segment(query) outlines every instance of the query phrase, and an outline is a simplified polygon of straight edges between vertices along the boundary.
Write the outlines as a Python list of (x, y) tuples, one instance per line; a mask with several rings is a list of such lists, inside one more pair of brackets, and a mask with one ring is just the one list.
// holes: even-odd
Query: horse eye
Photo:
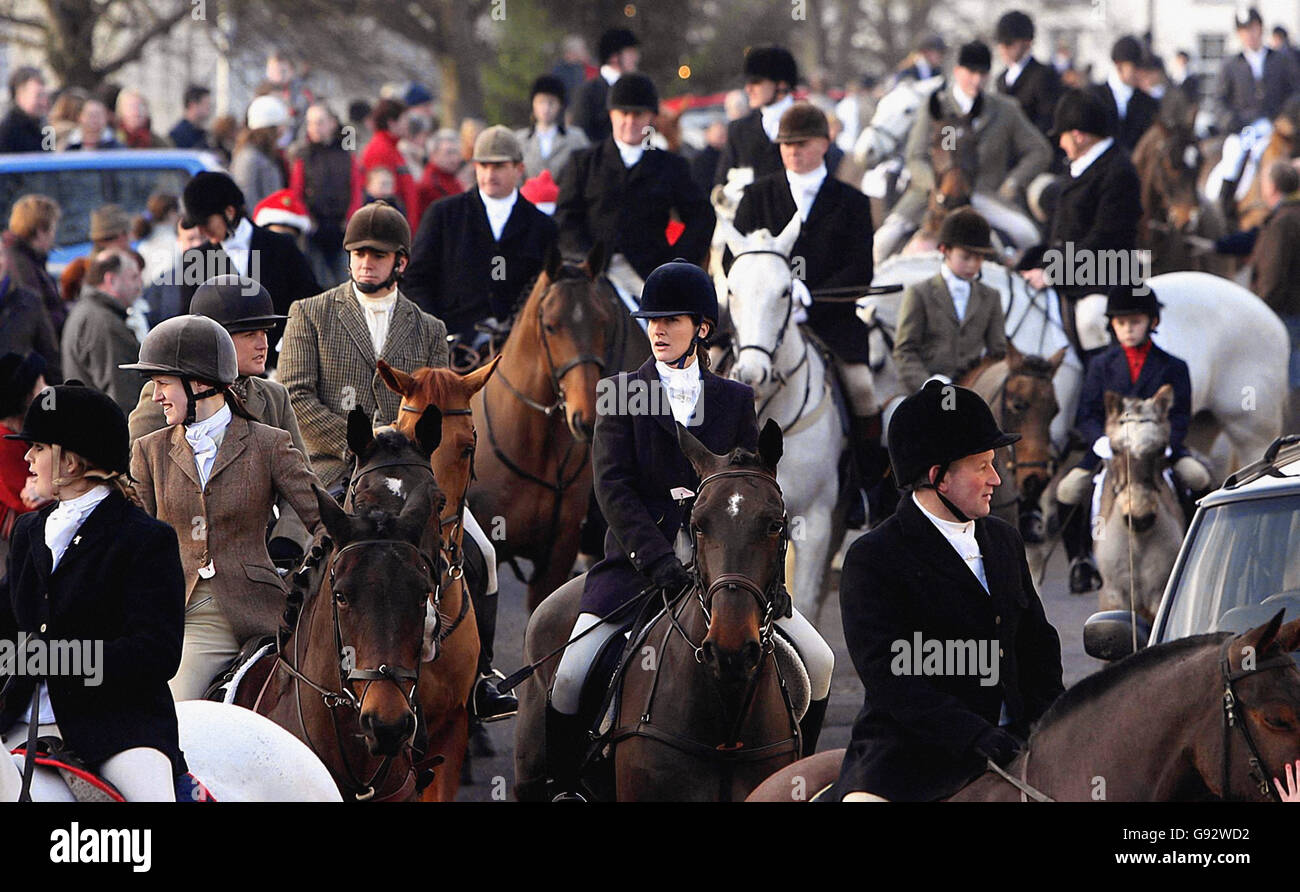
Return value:
[(1264, 723), (1272, 729), (1283, 731), (1289, 731), (1295, 727), (1294, 722), (1286, 716), (1281, 714), (1264, 715)]
[(335, 591), (334, 596), (336, 603), (341, 606), (347, 606), (348, 602), (346, 597), (342, 591)]
[(544, 328), (547, 334), (554, 335), (559, 333), (558, 327), (552, 324), (545, 324)]
[(769, 535), (779, 535), (784, 531), (785, 527), (784, 521), (778, 520), (774, 520), (768, 524), (768, 531)]
[(474, 446), (467, 445), (463, 450), (462, 455), (467, 458), (472, 456), (474, 451)]

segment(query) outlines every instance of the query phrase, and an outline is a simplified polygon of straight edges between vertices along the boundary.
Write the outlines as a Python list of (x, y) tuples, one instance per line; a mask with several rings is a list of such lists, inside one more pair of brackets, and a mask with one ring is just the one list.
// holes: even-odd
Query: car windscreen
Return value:
[(72, 246), (89, 241), (89, 220), (92, 211), (108, 203), (118, 204), (134, 217), (144, 211), (149, 196), (156, 191), (168, 192), (179, 197), (191, 174), (182, 168), (159, 167), (128, 169), (77, 169), (13, 171), (0, 174), (0, 220), (7, 220), (14, 202), (24, 195), (36, 193), (48, 196), (58, 203), (62, 212), (56, 238), (56, 247)]
[(1280, 609), (1287, 609), (1287, 620), (1300, 617), (1300, 494), (1227, 503), (1205, 510), (1193, 535), (1185, 545), (1186, 555), (1172, 592), (1167, 617), (1159, 638), (1164, 641), (1215, 631), (1245, 631), (1270, 619)]

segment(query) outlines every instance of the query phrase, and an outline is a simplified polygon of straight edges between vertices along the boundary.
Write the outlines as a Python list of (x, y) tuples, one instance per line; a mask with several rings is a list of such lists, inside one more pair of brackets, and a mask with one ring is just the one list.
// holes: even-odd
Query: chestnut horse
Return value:
[[(655, 594), (664, 609), (638, 635), (633, 659), (624, 666), (614, 724), (603, 743), (613, 749), (611, 778), (587, 778), (597, 793), (620, 800), (732, 801), (741, 799), (776, 768), (797, 758), (801, 742), (793, 705), (775, 655), (775, 619), (784, 612), (783, 565), (788, 538), (787, 519), (775, 468), (783, 450), (780, 426), (770, 419), (760, 433), (758, 454), (740, 448), (725, 456), (714, 455), (679, 424), (677, 439), (700, 479), (690, 521), (695, 547), (695, 587), (674, 600)], [(523, 684), (516, 735), (516, 795), (522, 800), (545, 798), (544, 710), (555, 664), (541, 658), (564, 645), (575, 621), (585, 577), (578, 577), (544, 602), (529, 621), (524, 657), (540, 669)]]
[(568, 578), (578, 551), (581, 524), (588, 509), (591, 491), (590, 443), (596, 418), (597, 383), (611, 362), (609, 351), (619, 312), (599, 282), (606, 258), (598, 245), (580, 266), (565, 264), (553, 250), (527, 301), (517, 315), (493, 375), (472, 400), (474, 428), (487, 440), (475, 453), (473, 469), (479, 483), (468, 495), (472, 512), (492, 538), (500, 561), (528, 558), (534, 566), (528, 582), (530, 610)]
[[(1278, 800), (1271, 780), (1285, 777), (1284, 768), (1300, 757), (1300, 674), (1291, 653), (1300, 648), (1300, 619), (1283, 624), (1281, 609), (1271, 620), (1244, 633), (1219, 632), (1182, 639), (1144, 649), (1083, 680), (1060, 696), (1035, 726), (1025, 750), (1004, 769), (985, 771), (951, 797), (950, 801), (1100, 801)], [(836, 782), (845, 750), (822, 752), (780, 770), (755, 789), (747, 801), (807, 801)]]
[[(237, 692), (235, 702), (268, 717), (306, 743), (328, 767), (346, 801), (390, 801), (414, 799), (418, 786), (412, 744), (417, 732), (418, 679), (430, 650), (437, 651), (443, 618), (430, 606), (438, 601), (438, 568), (423, 544), (442, 495), (429, 480), (412, 491), (399, 512), (372, 509), (360, 515), (348, 514), (323, 490), (315, 488), (326, 534), (313, 545), (306, 567), (295, 575), (286, 620), (293, 629), (281, 630), (276, 651), (254, 666)], [(348, 427), (369, 426), (362, 411), (355, 410)], [(422, 428), (436, 438), (438, 419), (433, 411), (432, 424)], [(421, 456), (426, 463), (435, 439)]]

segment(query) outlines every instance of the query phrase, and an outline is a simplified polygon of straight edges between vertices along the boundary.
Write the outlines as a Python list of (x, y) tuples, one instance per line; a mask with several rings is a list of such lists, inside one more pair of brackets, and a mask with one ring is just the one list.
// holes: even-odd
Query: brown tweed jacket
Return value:
[[(377, 426), (394, 422), (402, 399), (386, 387), (376, 371), (377, 359), (364, 315), (352, 291), (352, 282), (346, 282), (333, 289), (290, 305), (279, 372), (302, 430), (313, 468), (327, 489), (341, 480), (345, 472), (346, 416), (353, 407), (362, 407)], [(408, 373), (422, 367), (447, 367), (449, 355), (444, 322), (424, 312), (399, 292), (381, 357), (393, 367)]]
[(951, 295), (941, 273), (910, 286), (905, 292), (900, 308), (893, 356), (906, 394), (915, 393), (931, 375), (942, 374), (955, 382), (985, 354), (1000, 356), (1006, 353), (1007, 340), (1000, 296), (996, 290), (979, 282), (972, 283), (971, 295), (963, 318), (959, 322)]
[(226, 429), (205, 488), (200, 487), (194, 456), (181, 424), (146, 435), (134, 443), (130, 469), (146, 511), (176, 529), (185, 576), (187, 600), (198, 578), (198, 570), (212, 559), (216, 575), (211, 580), (213, 597), (241, 643), (252, 636), (274, 634), (284, 609), (287, 588), (275, 570), (266, 547), (265, 523), (278, 496), (283, 496), (311, 531), (319, 526), (319, 508), (311, 486), (317, 480), (285, 431), (235, 416)]
[[(261, 423), (289, 432), (294, 447), (306, 457), (307, 451), (285, 387), (277, 382), (255, 377), (243, 379), (246, 384), (244, 403), (249, 412)], [(129, 434), (132, 442), (152, 432), (168, 427), (161, 405), (153, 401), (154, 385), (153, 380), (145, 380), (136, 408), (129, 415)], [(312, 536), (286, 499), (282, 497), (277, 501), (279, 516), (269, 538), (285, 538), (297, 543), (304, 551)]]

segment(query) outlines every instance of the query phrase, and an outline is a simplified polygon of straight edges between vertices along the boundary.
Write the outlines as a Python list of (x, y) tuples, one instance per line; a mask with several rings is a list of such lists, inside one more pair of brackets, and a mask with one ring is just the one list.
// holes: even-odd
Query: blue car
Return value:
[(143, 213), (150, 194), (161, 190), (180, 196), (188, 180), (198, 171), (222, 169), (217, 156), (211, 152), (173, 149), (119, 150), (0, 154), (0, 224), (7, 220), (13, 204), (23, 195), (35, 193), (46, 195), (58, 202), (63, 212), (47, 267), (56, 276), (71, 260), (90, 254), (89, 225), (91, 211), (105, 204), (117, 204), (133, 216)]

